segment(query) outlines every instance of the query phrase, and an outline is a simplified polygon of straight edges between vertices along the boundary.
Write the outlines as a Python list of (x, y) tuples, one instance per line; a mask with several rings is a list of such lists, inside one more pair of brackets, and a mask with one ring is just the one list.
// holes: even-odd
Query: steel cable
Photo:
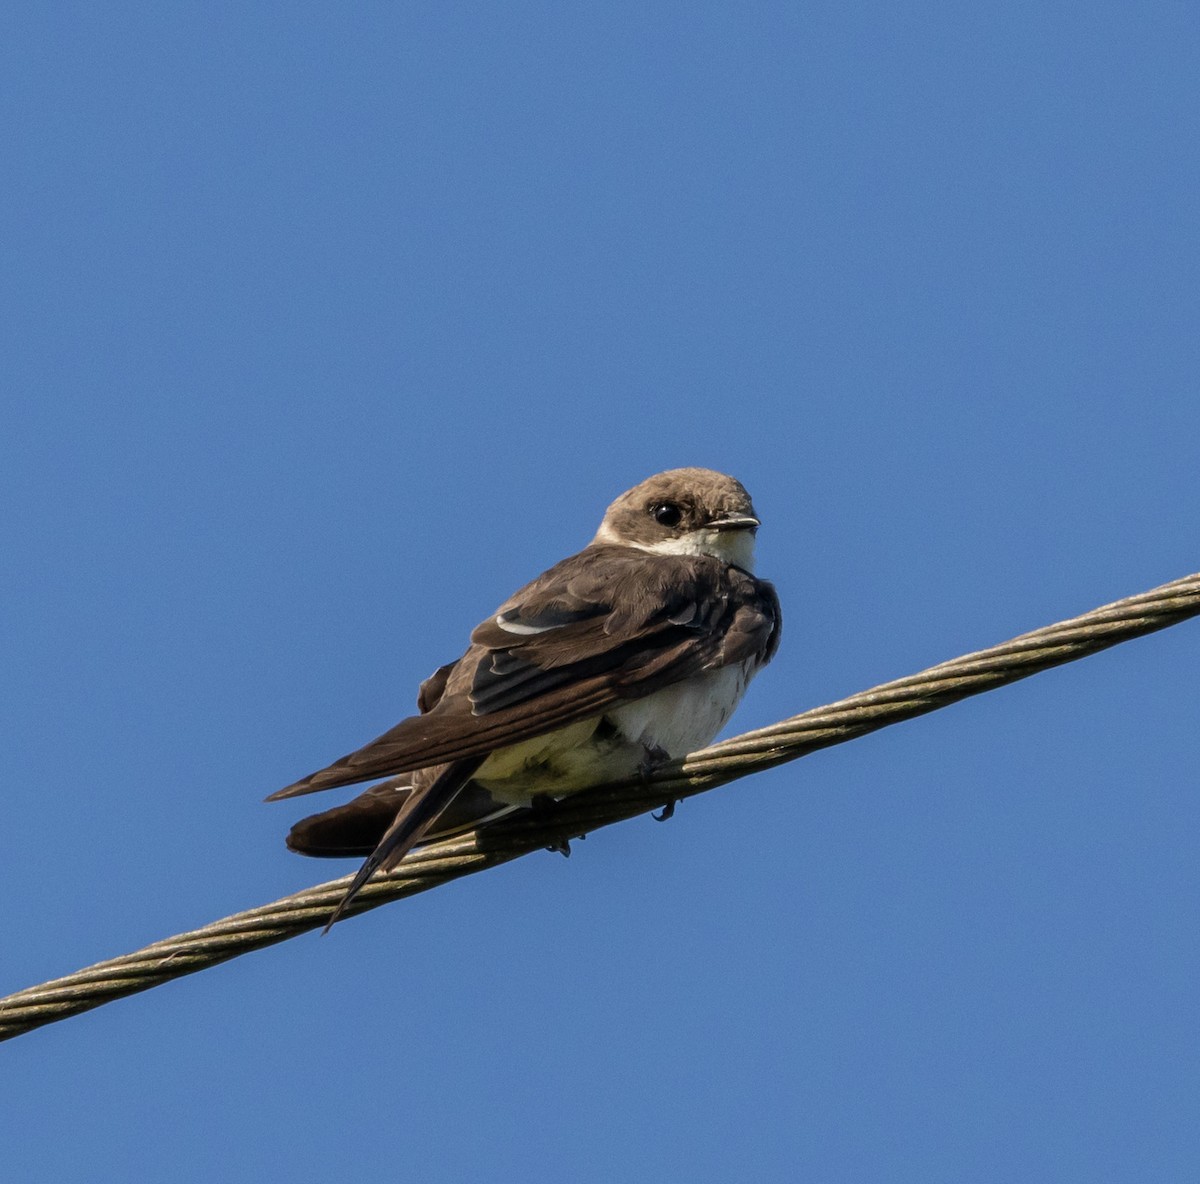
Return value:
[[(368, 882), (348, 912), (353, 915), (493, 867), (547, 846), (559, 846), (588, 832), (966, 698), (1174, 624), (1200, 614), (1200, 577), (1198, 573), (868, 690), (717, 744), (654, 771), (643, 780), (594, 789), (538, 812), (412, 852), (394, 872)], [(0, 999), (0, 1041), (323, 926), (352, 877), (345, 876)]]

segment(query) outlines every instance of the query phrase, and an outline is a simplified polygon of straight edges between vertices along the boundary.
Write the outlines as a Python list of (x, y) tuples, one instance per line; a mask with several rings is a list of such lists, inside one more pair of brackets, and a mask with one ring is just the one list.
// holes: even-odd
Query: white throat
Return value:
[(631, 546), (649, 553), (668, 555), (707, 555), (753, 573), (755, 535), (749, 530), (719, 530), (708, 528), (688, 532), (684, 535), (654, 543), (634, 543), (617, 535), (604, 523), (595, 537), (595, 542)]

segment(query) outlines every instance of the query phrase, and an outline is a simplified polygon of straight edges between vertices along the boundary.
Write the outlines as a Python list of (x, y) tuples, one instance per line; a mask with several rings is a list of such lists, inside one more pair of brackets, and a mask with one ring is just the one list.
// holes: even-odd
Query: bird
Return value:
[(385, 777), (349, 803), (301, 820), (289, 832), (288, 847), (305, 855), (368, 856), (326, 925), (328, 931), (375, 872), (392, 870), (416, 844), (477, 827), (506, 814), (605, 783), (636, 777), (710, 742), (729, 719), (754, 675), (775, 656), (781, 633), (781, 607), (773, 585), (753, 575), (755, 537), (761, 521), (744, 486), (732, 476), (691, 466), (655, 474), (618, 497), (608, 508), (592, 541), (521, 588), (475, 628), (463, 656), (436, 671), (419, 686), (418, 711), (372, 741), (266, 798), (272, 802)]

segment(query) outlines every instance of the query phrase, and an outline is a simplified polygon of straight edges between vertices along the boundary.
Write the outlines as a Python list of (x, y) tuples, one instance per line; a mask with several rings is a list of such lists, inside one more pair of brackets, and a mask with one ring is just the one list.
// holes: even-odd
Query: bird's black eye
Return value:
[(657, 523), (671, 529), (680, 523), (682, 516), (681, 508), (677, 504), (670, 502), (656, 503), (651, 508), (651, 513)]

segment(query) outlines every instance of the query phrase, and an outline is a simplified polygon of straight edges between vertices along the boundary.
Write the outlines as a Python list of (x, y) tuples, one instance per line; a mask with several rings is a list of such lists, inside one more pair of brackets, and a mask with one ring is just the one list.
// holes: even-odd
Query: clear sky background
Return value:
[[(8, 8), (0, 39), (3, 418), (0, 439), (4, 822), (0, 830), (0, 991), (15, 990), (353, 869), (289, 855), (281, 838), (310, 803), (263, 805), (262, 796), (368, 739), (411, 710), (417, 684), (515, 587), (588, 540), (609, 500), (653, 471), (697, 463), (737, 474), (762, 511), (758, 564), (784, 599), (785, 641), (731, 728), (754, 727), (1198, 569), (1200, 9), (1192, 3), (435, 4), (59, 4)], [(1200, 1160), (1200, 800), (1196, 690), (1200, 627), (1191, 623), (685, 803), (668, 825), (640, 819), (595, 835), (568, 860), (543, 854), (31, 1034), (0, 1047), (0, 1136), (7, 1180), (100, 1184), (110, 1181), (1136, 1181), (1191, 1179)]]

